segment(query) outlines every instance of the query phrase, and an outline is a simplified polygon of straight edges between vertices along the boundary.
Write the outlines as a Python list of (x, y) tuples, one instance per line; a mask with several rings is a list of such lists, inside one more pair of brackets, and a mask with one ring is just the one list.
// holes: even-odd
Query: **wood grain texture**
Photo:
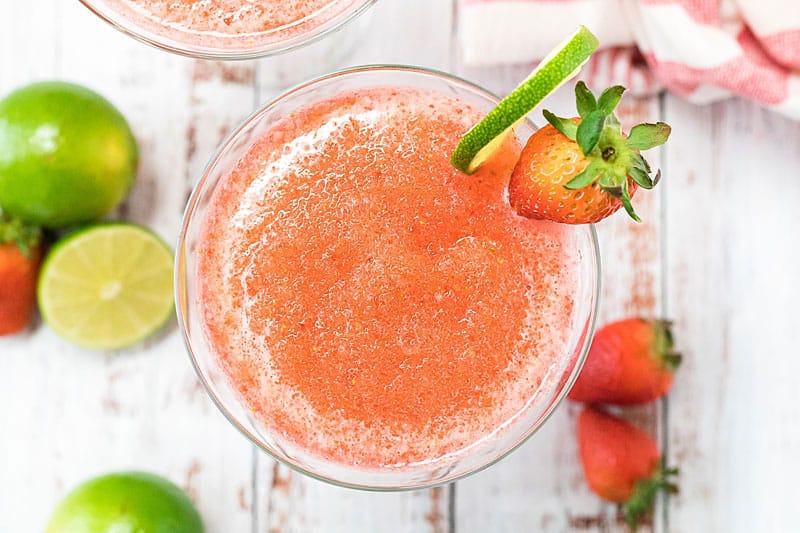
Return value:
[(669, 406), (670, 458), (681, 467), (681, 493), (673, 502), (669, 531), (785, 532), (799, 529), (800, 515), (795, 487), (800, 471), (800, 411), (797, 400), (797, 378), (800, 366), (795, 347), (800, 336), (793, 310), (800, 296), (800, 286), (795, 281), (800, 262), (795, 231), (800, 219), (796, 203), (800, 195), (800, 183), (794, 177), (800, 164), (800, 125), (737, 100), (702, 109), (668, 97), (665, 117), (679, 126), (667, 154), (670, 179), (667, 190), (669, 280), (668, 287), (670, 314), (676, 318), (676, 334), (686, 354)]
[[(63, 478), (50, 467), (57, 459), (51, 442), (55, 408), (48, 393), (43, 393), (51, 380), (48, 362), (53, 356), (52, 344), (48, 345), (50, 335), (36, 324), (27, 331), (14, 337), (0, 338), (0, 425), (0, 531), (35, 531), (43, 528), (42, 506), (47, 510), (56, 501), (63, 486)], [(52, 35), (56, 35), (59, 27), (57, 0), (44, 0), (31, 7), (20, 3), (3, 4), (1, 20), (13, 20), (16, 31), (0, 31), (0, 94), (5, 94), (28, 80), (54, 77), (57, 69), (58, 57)], [(29, 35), (30, 43), (25, 46), (19, 46), (19, 34)]]

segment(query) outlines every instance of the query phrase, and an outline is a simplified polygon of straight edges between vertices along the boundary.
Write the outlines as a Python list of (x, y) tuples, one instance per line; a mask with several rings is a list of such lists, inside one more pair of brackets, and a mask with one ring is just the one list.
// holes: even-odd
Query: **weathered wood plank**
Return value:
[(3, 31), (0, 31), (0, 93), (4, 95), (18, 86), (33, 80), (49, 79), (57, 72), (60, 56), (55, 39), (63, 29), (60, 19), (61, 3), (56, 0), (40, 0), (33, 3), (7, 2), (2, 5), (2, 20)]
[(365, 532), (380, 531), (403, 533), (427, 532), (432, 533), (445, 533), (449, 532), (448, 519), (448, 488), (442, 487), (429, 490), (400, 493), (371, 493), (340, 488), (308, 478), (279, 463), (263, 458), (259, 461), (258, 486), (256, 500), (260, 504), (256, 530), (265, 533)]
[[(47, 333), (34, 326), (24, 333), (11, 337), (0, 337), (0, 358), (3, 370), (0, 374), (0, 419), (3, 429), (0, 433), (0, 531), (37, 531), (43, 529), (45, 518), (41, 506), (55, 502), (64, 485), (61, 476), (49, 469), (53, 454), (51, 447), (54, 432), (49, 414), (53, 409), (48, 391), (50, 372), (47, 362), (49, 358), (63, 356), (46, 344)], [(14, 2), (3, 4), (0, 18), (11, 31), (0, 31), (0, 94), (4, 95), (20, 85), (31, 81), (52, 78), (58, 70), (59, 58), (53, 37), (60, 32), (59, 9), (60, 2), (56, 0), (43, 0), (32, 5)]]
[(800, 336), (793, 310), (800, 296), (800, 286), (794, 281), (800, 264), (796, 234), (800, 214), (795, 203), (800, 196), (800, 181), (794, 178), (800, 163), (800, 125), (744, 102), (735, 100), (702, 109), (671, 97), (666, 100), (666, 119), (680, 125), (667, 152), (667, 205), (669, 265), (668, 306), (676, 322), (676, 334), (687, 353), (669, 405), (669, 440), (671, 461), (681, 467), (681, 494), (674, 500), (670, 515), (670, 532), (713, 531), (795, 531), (800, 521), (795, 485), (800, 473), (797, 451), (800, 447), (800, 410), (798, 406), (796, 378), (800, 370), (795, 348)]
[[(578, 459), (574, 423), (579, 407), (565, 404), (529, 442), (497, 465), (457, 484), (455, 523), (459, 532), (487, 531), (510, 532), (535, 530), (545, 532), (580, 531), (626, 531), (624, 523), (614, 506), (605, 505), (590, 492), (584, 481)], [(661, 222), (660, 191), (638, 194), (633, 204), (645, 223), (636, 225), (622, 212), (597, 226), (602, 256), (602, 287), (598, 325), (632, 315), (656, 316), (661, 314)], [(530, 72), (530, 66), (503, 66), (490, 68), (459, 67), (459, 73), (499, 94), (506, 94)], [(639, 99), (628, 97), (618, 110), (623, 126), (657, 119), (659, 115), (657, 98)], [(540, 106), (566, 116), (575, 115), (572, 85), (567, 85)], [(627, 412), (625, 416), (655, 435), (659, 430), (657, 405)], [(531, 118), (542, 125), (541, 113), (537, 112)], [(651, 161), (658, 164), (657, 154), (652, 154)]]
[[(257, 531), (263, 533), (361, 531), (446, 533), (449, 526), (449, 489), (445, 488), (408, 493), (374, 494), (335, 487), (310, 479), (276, 463), (265, 454), (258, 454)], [(329, 64), (330, 69), (370, 63), (402, 63), (447, 70), (450, 57), (450, 3), (421, 0), (409, 0), (402, 2), (380, 1), (362, 22), (366, 32), (355, 42), (353, 53), (334, 66)], [(260, 101), (266, 102), (275, 96), (273, 69), (287, 66), (285, 58), (277, 63), (272, 59), (265, 59), (258, 65), (261, 93)], [(296, 74), (285, 69), (282, 76), (289, 78)], [(326, 42), (313, 47), (332, 46)], [(350, 37), (344, 37), (344, 42), (350, 42)]]
[[(210, 531), (249, 531), (251, 527), (252, 448), (218, 412), (198, 382), (173, 322), (163, 333), (141, 345), (119, 354), (89, 353), (70, 347), (42, 325), (29, 336), (0, 341), (4, 370), (0, 377), (0, 401), (3, 406), (4, 436), (0, 441), (0, 456), (9, 463), (0, 476), (0, 531), (41, 531), (49, 511), (71, 486), (90, 476), (111, 470), (142, 469), (165, 475), (186, 489), (196, 501)], [(161, 52), (134, 41), (102, 23), (77, 2), (33, 2), (30, 6), (3, 2), (1, 20), (9, 10), (26, 23), (7, 25), (12, 39), (4, 44), (0, 78), (4, 89), (38, 78), (61, 78), (88, 85), (110, 99), (128, 118), (141, 146), (141, 164), (137, 183), (117, 215), (150, 226), (170, 243), (175, 241), (188, 191), (223, 134), (251, 110), (255, 88), (252, 67), (218, 68)], [(39, 56), (26, 57), (28, 43)], [(48, 20), (46, 8), (51, 8), (57, 23)]]

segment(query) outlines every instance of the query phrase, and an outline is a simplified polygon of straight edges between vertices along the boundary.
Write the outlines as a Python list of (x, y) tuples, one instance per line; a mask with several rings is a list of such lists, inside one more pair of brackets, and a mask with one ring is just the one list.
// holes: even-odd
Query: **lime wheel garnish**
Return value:
[(600, 43), (597, 39), (585, 26), (580, 26), (578, 30), (545, 57), (527, 78), (492, 110), (461, 139), (451, 158), (451, 163), (458, 169), (471, 175), (502, 143), (505, 136), (513, 131), (516, 124), (520, 121), (545, 98), (578, 74), (581, 68), (588, 60)]

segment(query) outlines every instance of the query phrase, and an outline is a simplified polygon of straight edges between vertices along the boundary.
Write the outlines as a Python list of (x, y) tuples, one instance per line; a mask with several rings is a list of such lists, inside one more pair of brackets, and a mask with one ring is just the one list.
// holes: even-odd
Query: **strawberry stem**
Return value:
[(4, 214), (0, 213), (0, 245), (11, 242), (15, 243), (23, 255), (27, 258), (31, 258), (32, 249), (36, 247), (40, 244), (42, 237), (42, 233), (40, 228), (28, 225), (16, 218), (12, 218)]
[(682, 355), (674, 350), (674, 337), (671, 329), (672, 323), (667, 320), (653, 320), (654, 336), (654, 353), (657, 354), (663, 368), (670, 372), (674, 372), (682, 361)]
[(677, 468), (659, 468), (651, 478), (637, 482), (632, 495), (623, 505), (623, 509), (626, 520), (631, 530), (635, 532), (639, 523), (642, 518), (651, 512), (657, 495), (659, 491), (663, 490), (671, 494), (678, 492), (678, 487), (668, 478), (678, 475), (679, 472)]

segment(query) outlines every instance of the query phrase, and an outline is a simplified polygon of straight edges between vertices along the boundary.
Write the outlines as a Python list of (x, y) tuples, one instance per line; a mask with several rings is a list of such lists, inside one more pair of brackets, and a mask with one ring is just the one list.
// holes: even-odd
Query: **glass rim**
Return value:
[[(175, 250), (174, 287), (177, 320), (183, 342), (193, 367), (207, 394), (226, 419), (255, 446), (273, 459), (299, 473), (334, 486), (370, 492), (402, 492), (434, 488), (459, 481), (478, 473), (498, 463), (523, 445), (543, 426), (562, 403), (576, 381), (586, 359), (596, 327), (601, 291), (601, 260), (598, 236), (594, 224), (587, 224), (594, 263), (594, 289), (589, 314), (585, 340), (571, 372), (538, 421), (525, 436), (490, 461), (457, 475), (441, 480), (405, 486), (372, 485), (350, 482), (325, 476), (277, 455), (267, 447), (231, 413), (209, 384), (193, 349), (188, 333), (187, 315), (184, 311), (186, 266), (183, 254), (189, 226), (194, 217), (199, 200), (206, 187), (210, 172), (227, 151), (238, 135), (261, 116), (297, 92), (323, 82), (358, 73), (389, 72), (402, 72), (434, 77), (449, 83), (455, 83), (496, 103), (500, 101), (500, 97), (476, 84), (458, 76), (431, 68), (394, 64), (372, 64), (345, 68), (298, 84), (286, 90), (252, 113), (227, 135), (205, 167), (187, 202), (183, 216)], [(524, 121), (535, 130), (535, 125), (527, 116)]]
[(111, 8), (103, 9), (97, 6), (104, 3), (103, 0), (78, 0), (92, 13), (122, 33), (140, 42), (165, 51), (189, 58), (211, 60), (248, 60), (269, 57), (292, 51), (318, 41), (342, 29), (370, 8), (377, 0), (355, 0), (354, 5), (330, 20), (298, 36), (254, 47), (252, 49), (224, 48), (190, 45), (148, 30), (131, 22), (122, 15), (114, 16), (115, 11)]

